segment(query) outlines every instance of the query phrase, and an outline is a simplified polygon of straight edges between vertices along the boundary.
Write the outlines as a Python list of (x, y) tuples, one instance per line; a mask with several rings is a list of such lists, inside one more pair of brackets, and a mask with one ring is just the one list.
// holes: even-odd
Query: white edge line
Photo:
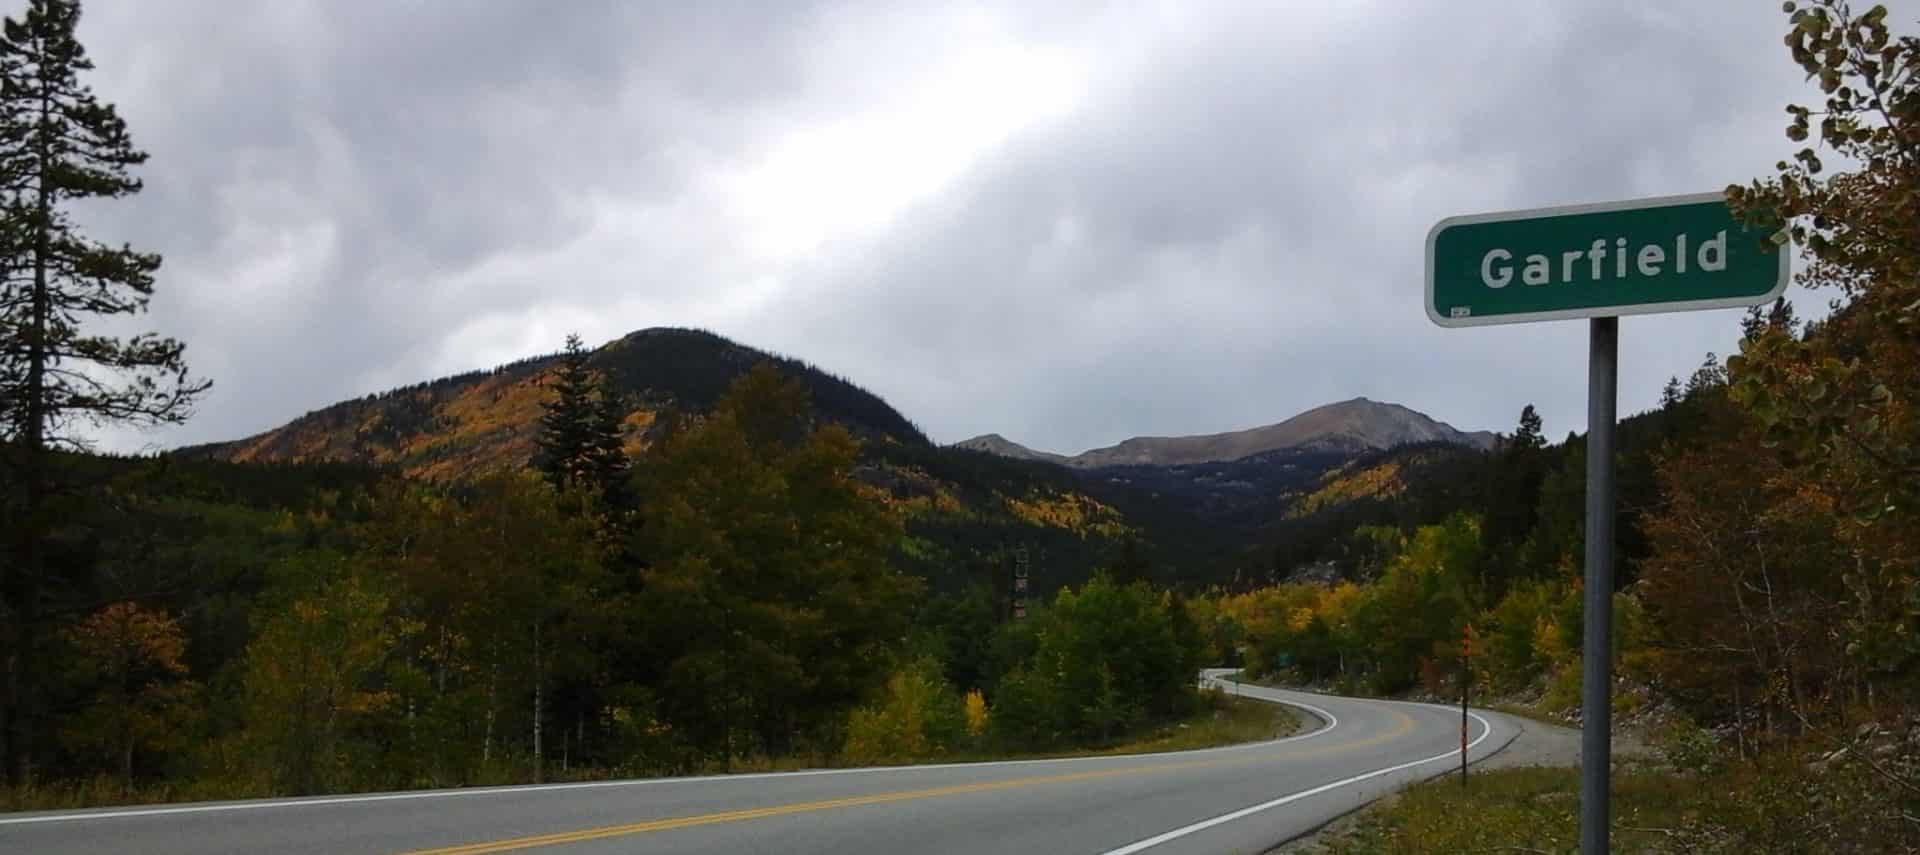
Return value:
[(807, 770), (788, 772), (732, 774), (478, 788), (462, 788), (349, 796), (253, 801), (116, 810), (102, 810), (6, 818), (0, 818), (0, 826), (222, 812), (493, 795), (742, 780), (978, 768), (1043, 765), (1077, 762), (1126, 761), (1162, 757), (1251, 750), (1324, 736), (1340, 725), (1334, 714), (1314, 706), (1287, 701), (1282, 703), (1298, 706), (1326, 720), (1326, 726), (1304, 734), (1259, 742), (1180, 751), (1014, 760)]
[[(1161, 844), (1257, 813), (1353, 784), (1425, 764), (1460, 757), (1461, 751), (1450, 751), (1436, 756), (1375, 770), (1318, 786), (1188, 825), (1118, 848), (1109, 850), (1101, 855), (1131, 855)], [(1477, 713), (1468, 713), (1483, 726), (1483, 733), (1466, 746), (1467, 753), (1492, 735), (1491, 723)]]

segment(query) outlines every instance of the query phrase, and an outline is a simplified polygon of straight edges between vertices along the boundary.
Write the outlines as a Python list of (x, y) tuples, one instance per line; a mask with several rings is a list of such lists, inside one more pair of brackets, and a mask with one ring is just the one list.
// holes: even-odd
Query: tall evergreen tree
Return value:
[(561, 489), (589, 488), (616, 509), (624, 507), (629, 492), (627, 484), (630, 466), (624, 447), (624, 422), (627, 414), (618, 395), (606, 388), (601, 376), (588, 366), (590, 354), (577, 334), (569, 334), (555, 385), (556, 398), (546, 403), (536, 465), (553, 485)]
[(1482, 534), (1490, 556), (1486, 566), (1486, 594), (1493, 598), (1503, 595), (1510, 579), (1535, 575), (1541, 568), (1525, 566), (1523, 544), (1536, 525), (1540, 492), (1546, 475), (1543, 422), (1533, 405), (1529, 404), (1521, 411), (1516, 431), (1495, 460), (1489, 473), (1492, 478)]
[(1514, 437), (1514, 446), (1523, 449), (1536, 449), (1544, 447), (1546, 443), (1543, 434), (1543, 422), (1533, 405), (1529, 404), (1524, 407), (1519, 419), (1518, 429)]
[(179, 423), (189, 416), (193, 400), (210, 384), (189, 377), (180, 341), (146, 334), (123, 339), (83, 331), (96, 318), (145, 312), (161, 257), (123, 245), (117, 248), (83, 235), (68, 210), (75, 201), (123, 198), (142, 189), (128, 169), (145, 161), (113, 106), (99, 101), (78, 76), (94, 67), (74, 33), (81, 12), (76, 0), (31, 0), (22, 18), (6, 18), (0, 40), (0, 244), (5, 272), (0, 282), (0, 435), (8, 441), (8, 480), (21, 485), (21, 518), (11, 524), (15, 555), (0, 580), (0, 597), (14, 632), (7, 639), (6, 753), (9, 775), (18, 783), (30, 783), (34, 746), (35, 644), (47, 589), (42, 541), (50, 517), (48, 502), (55, 493), (50, 464), (51, 449), (86, 445), (80, 427), (105, 423)]
[(553, 382), (557, 397), (544, 404), (545, 411), (542, 417), (537, 466), (554, 486), (564, 489), (589, 483), (593, 475), (595, 400), (598, 385), (587, 363), (590, 355), (578, 334), (568, 334), (560, 368)]
[(600, 382), (599, 393), (594, 403), (593, 418), (590, 427), (591, 440), (590, 461), (595, 485), (609, 505), (616, 510), (628, 505), (628, 483), (631, 465), (625, 450), (624, 424), (627, 412), (619, 396)]

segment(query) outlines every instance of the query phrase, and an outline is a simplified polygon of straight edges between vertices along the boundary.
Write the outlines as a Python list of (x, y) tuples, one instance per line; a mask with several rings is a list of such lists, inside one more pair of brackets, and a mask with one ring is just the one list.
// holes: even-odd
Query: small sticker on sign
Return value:
[(1455, 306), (1450, 311), (1451, 317), (1458, 318), (1469, 317), (1471, 314), (1471, 308), (1467, 306)]

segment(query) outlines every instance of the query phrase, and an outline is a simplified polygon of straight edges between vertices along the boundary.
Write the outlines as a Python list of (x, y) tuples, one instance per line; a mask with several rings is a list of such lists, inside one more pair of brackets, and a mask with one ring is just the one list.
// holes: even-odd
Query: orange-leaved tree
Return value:
[[(1787, 137), (1805, 145), (1770, 178), (1727, 188), (1731, 206), (1754, 223), (1781, 226), (1774, 239), (1797, 244), (1806, 263), (1800, 283), (1839, 293), (1835, 314), (1800, 336), (1781, 325), (1749, 339), (1729, 362), (1732, 397), (1763, 426), (1765, 442), (1836, 500), (1835, 533), (1847, 547), (1846, 559), (1833, 568), (1850, 590), (1850, 615), (1841, 628), (1851, 651), (1877, 686), (1913, 701), (1920, 695), (1920, 421), (1920, 39), (1890, 33), (1884, 5), (1857, 14), (1844, 0), (1786, 4), (1792, 22), (1785, 44), (1826, 99), (1818, 108), (1790, 105)], [(1842, 168), (1828, 172), (1823, 157), (1833, 157)]]
[(82, 675), (96, 686), (90, 705), (69, 721), (62, 734), (70, 748), (83, 753), (108, 754), (114, 759), (123, 794), (132, 790), (136, 752), (164, 747), (180, 738), (182, 720), (195, 687), (185, 679), (189, 671), (183, 660), (187, 642), (177, 622), (167, 612), (144, 608), (132, 602), (120, 602), (100, 609), (67, 631), (67, 639), (78, 653)]

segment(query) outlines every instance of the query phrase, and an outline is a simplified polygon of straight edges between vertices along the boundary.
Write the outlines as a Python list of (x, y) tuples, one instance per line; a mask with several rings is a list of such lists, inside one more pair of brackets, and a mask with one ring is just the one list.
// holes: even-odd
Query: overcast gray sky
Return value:
[[(570, 329), (596, 344), (649, 325), (695, 326), (816, 363), (878, 392), (942, 443), (989, 431), (1041, 448), (1070, 453), (1135, 435), (1215, 432), (1272, 423), (1314, 405), (1361, 395), (1405, 404), (1463, 428), (1509, 430), (1523, 404), (1539, 404), (1551, 436), (1584, 428), (1585, 322), (1440, 330), (1421, 311), (1423, 238), (1444, 215), (1718, 189), (1766, 173), (1789, 152), (1783, 105), (1815, 96), (1780, 44), (1786, 21), (1776, 2), (1080, 3), (512, 2), (505, 0), (89, 0), (80, 32), (99, 66), (91, 79), (150, 153), (144, 194), (85, 214), (98, 233), (166, 256), (147, 328), (185, 339), (193, 368), (217, 384), (184, 429), (107, 434), (106, 445), (125, 451), (244, 436), (352, 396), (556, 349)], [(1738, 310), (1624, 319), (1621, 410), (1650, 407), (1664, 379), (1734, 347)], [(1795, 292), (1806, 310), (1827, 298)], [(1896, 30), (1915, 29), (1902, 3)]]

